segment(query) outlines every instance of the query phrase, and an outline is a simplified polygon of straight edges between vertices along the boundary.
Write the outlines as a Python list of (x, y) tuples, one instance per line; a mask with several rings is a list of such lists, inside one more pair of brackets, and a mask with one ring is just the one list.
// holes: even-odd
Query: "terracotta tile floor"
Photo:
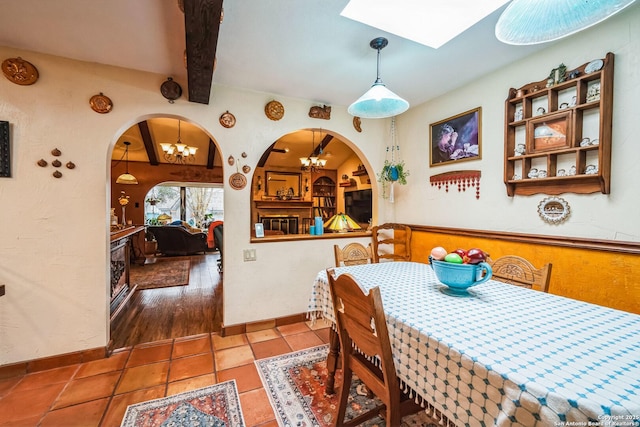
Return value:
[(236, 380), (247, 426), (277, 426), (274, 414), (254, 364), (254, 360), (327, 343), (329, 338), (327, 325), (320, 321), (313, 325), (305, 322), (227, 337), (222, 337), (216, 334), (206, 334), (144, 344), (135, 347), (118, 350), (110, 358), (26, 375), (0, 381), (0, 427), (47, 426), (64, 427), (119, 426), (128, 405), (179, 393), (231, 379)]

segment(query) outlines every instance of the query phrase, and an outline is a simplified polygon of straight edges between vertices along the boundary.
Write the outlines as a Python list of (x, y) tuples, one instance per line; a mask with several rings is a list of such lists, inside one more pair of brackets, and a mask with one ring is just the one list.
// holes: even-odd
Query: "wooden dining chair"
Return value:
[(372, 239), (373, 263), (380, 262), (380, 258), (394, 261), (410, 261), (411, 257), (411, 236), (412, 232), (410, 227), (405, 225), (393, 223), (386, 223), (372, 228)]
[[(378, 415), (386, 419), (386, 426), (400, 426), (401, 417), (423, 410), (407, 394), (402, 392), (394, 364), (389, 336), (379, 287), (372, 288), (366, 296), (351, 275), (343, 274), (335, 278), (332, 270), (327, 271), (336, 321), (336, 326), (340, 343), (340, 356), (343, 372), (343, 376), (339, 399), (339, 406), (336, 422), (336, 426), (355, 426)], [(376, 397), (384, 404), (344, 423), (353, 373), (357, 376)], [(377, 357), (377, 363), (371, 362)]]
[(493, 271), (492, 279), (506, 283), (537, 290), (547, 293), (552, 268), (552, 264), (548, 263), (539, 269), (533, 266), (531, 262), (521, 257), (512, 255), (508, 255), (493, 260), (489, 259), (488, 262), (491, 266)]
[(373, 263), (371, 243), (366, 247), (359, 243), (350, 243), (341, 249), (338, 245), (334, 245), (334, 251), (336, 267), (356, 265)]

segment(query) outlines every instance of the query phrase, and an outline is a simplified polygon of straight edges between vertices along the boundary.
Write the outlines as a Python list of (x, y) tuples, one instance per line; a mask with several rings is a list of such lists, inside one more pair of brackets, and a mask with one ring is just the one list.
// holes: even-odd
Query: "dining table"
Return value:
[[(640, 315), (500, 282), (492, 279), (470, 288), (466, 295), (452, 296), (438, 279), (429, 264), (413, 262), (387, 262), (334, 268), (317, 272), (309, 301), (308, 314), (312, 320), (324, 318), (336, 327), (327, 274), (350, 274), (365, 292), (376, 286), (380, 287), (397, 373), (403, 387), (426, 408), (436, 410), (446, 422), (458, 426), (640, 426)], [(331, 382), (337, 365), (327, 363)], [(331, 352), (337, 353), (338, 339), (331, 339)], [(598, 277), (593, 277), (593, 286), (599, 286)]]

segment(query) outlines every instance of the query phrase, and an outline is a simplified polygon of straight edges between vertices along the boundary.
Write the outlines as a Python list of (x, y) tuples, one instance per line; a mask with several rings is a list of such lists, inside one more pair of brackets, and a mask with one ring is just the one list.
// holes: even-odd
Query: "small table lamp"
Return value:
[(361, 228), (358, 223), (351, 218), (346, 214), (342, 213), (338, 213), (332, 217), (324, 224), (324, 228), (332, 231), (333, 232), (344, 232), (356, 230), (360, 230)]

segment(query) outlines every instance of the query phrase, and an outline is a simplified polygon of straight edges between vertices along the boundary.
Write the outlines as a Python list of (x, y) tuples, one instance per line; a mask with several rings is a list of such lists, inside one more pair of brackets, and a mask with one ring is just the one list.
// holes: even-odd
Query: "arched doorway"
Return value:
[[(153, 271), (158, 280), (171, 283), (166, 279), (172, 270), (167, 267), (170, 255), (161, 253), (147, 253), (145, 241), (152, 238), (145, 227), (150, 223), (147, 208), (154, 188), (160, 184), (173, 186), (184, 196), (189, 197), (205, 187), (222, 188), (223, 166), (221, 153), (213, 137), (202, 128), (179, 116), (151, 116), (137, 122), (124, 131), (114, 145), (111, 158), (110, 200), (118, 218), (118, 228), (137, 227), (145, 230), (131, 238), (132, 263), (130, 273), (145, 274)], [(202, 251), (186, 253), (178, 258), (188, 258), (188, 283), (176, 286), (154, 286), (143, 289), (129, 277), (126, 298), (119, 299), (114, 317), (114, 308), (110, 307), (111, 332), (110, 348), (117, 348), (152, 341), (220, 330), (222, 319), (222, 279), (218, 272), (216, 247), (209, 248), (206, 240)], [(193, 214), (193, 207), (189, 210), (189, 202), (182, 196), (176, 221), (182, 220), (184, 215)], [(207, 232), (204, 215), (200, 218), (188, 230), (193, 234)], [(136, 184), (118, 183), (117, 177), (126, 172), (135, 177)], [(127, 198), (126, 212), (120, 213), (120, 197)], [(139, 276), (135, 276), (137, 282), (144, 282)], [(113, 274), (115, 264), (111, 261)], [(121, 220), (126, 214), (126, 221)]]

